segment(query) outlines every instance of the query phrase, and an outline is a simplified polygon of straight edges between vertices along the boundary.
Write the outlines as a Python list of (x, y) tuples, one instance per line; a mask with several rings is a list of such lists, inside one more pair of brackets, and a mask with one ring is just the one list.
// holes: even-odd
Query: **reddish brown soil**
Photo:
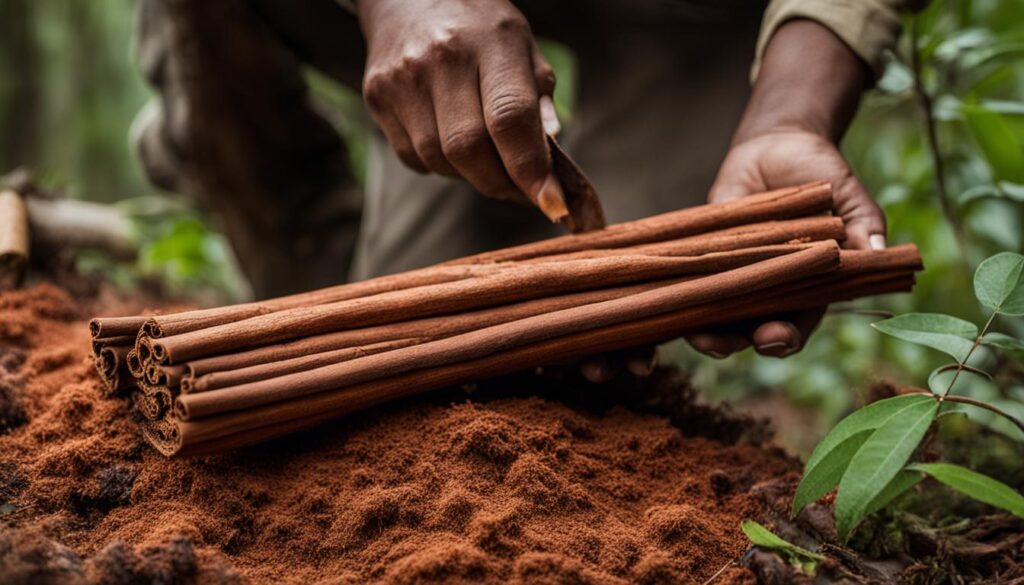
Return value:
[[(221, 457), (198, 460), (167, 460), (143, 443), (123, 402), (99, 398), (99, 382), (92, 370), (83, 310), (59, 288), (41, 286), (0, 297), (0, 521), (0, 581), (7, 583), (52, 582), (164, 583), (263, 582), (385, 583), (464, 582), (577, 583), (700, 583), (748, 547), (738, 525), (743, 518), (764, 516), (764, 493), (777, 493), (797, 477), (797, 464), (774, 450), (741, 442), (730, 445), (683, 431), (666, 418), (621, 407), (590, 409), (528, 395), (453, 395), (456, 401), (418, 400), (378, 410), (314, 431)], [(745, 582), (753, 576), (733, 568), (719, 582)]]

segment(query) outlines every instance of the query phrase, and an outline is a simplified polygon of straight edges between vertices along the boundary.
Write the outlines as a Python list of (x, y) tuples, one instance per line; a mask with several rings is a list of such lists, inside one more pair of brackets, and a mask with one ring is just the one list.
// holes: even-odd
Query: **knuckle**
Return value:
[(468, 159), (481, 151), (485, 144), (487, 134), (484, 128), (475, 127), (455, 130), (446, 135), (443, 140), (441, 146), (443, 151), (449, 160), (460, 161)]
[(371, 73), (366, 76), (363, 83), (363, 94), (364, 100), (370, 109), (380, 111), (386, 103), (386, 95), (388, 91), (389, 79), (384, 75), (380, 73)]
[(436, 136), (428, 136), (416, 140), (414, 144), (414, 148), (420, 159), (426, 166), (432, 169), (440, 169), (448, 166), (446, 158), (439, 144)]
[(530, 29), (528, 22), (521, 14), (515, 13), (501, 15), (494, 23), (496, 30), (508, 33), (527, 33)]
[(502, 93), (490, 99), (488, 104), (489, 124), (492, 131), (498, 134), (502, 134), (519, 130), (528, 125), (535, 116), (535, 105), (523, 95), (516, 93)]

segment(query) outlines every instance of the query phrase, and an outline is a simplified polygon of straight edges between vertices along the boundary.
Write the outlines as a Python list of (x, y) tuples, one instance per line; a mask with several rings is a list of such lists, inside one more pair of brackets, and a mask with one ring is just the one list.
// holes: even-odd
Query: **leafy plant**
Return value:
[(752, 520), (744, 520), (741, 524), (741, 529), (753, 545), (774, 551), (783, 557), (786, 561), (807, 573), (812, 573), (816, 570), (818, 563), (825, 560), (825, 557), (789, 542), (776, 535), (764, 526)]
[(952, 404), (995, 413), (1024, 432), (1024, 422), (1005, 411), (998, 404), (952, 393), (965, 372), (978, 376), (987, 376), (986, 372), (968, 364), (980, 347), (1015, 350), (1024, 347), (1024, 342), (1004, 333), (990, 331), (997, 316), (1024, 316), (1024, 255), (1006, 252), (993, 255), (979, 265), (973, 278), (976, 299), (992, 312), (980, 330), (975, 324), (948, 315), (914, 313), (896, 316), (874, 324), (876, 329), (891, 336), (946, 353), (957, 361), (936, 369), (930, 377), (931, 390), (909, 393), (876, 402), (846, 417), (821, 441), (808, 460), (803, 477), (794, 498), (792, 513), (796, 515), (807, 505), (838, 486), (835, 508), (837, 533), (845, 541), (865, 517), (883, 508), (897, 496), (914, 486), (925, 474), (971, 497), (1024, 518), (1024, 498), (1007, 485), (970, 469), (947, 463), (909, 463), (942, 411)]

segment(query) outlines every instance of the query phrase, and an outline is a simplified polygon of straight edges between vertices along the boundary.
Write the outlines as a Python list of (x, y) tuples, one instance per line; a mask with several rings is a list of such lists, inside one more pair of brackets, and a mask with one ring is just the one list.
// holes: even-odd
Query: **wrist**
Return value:
[(837, 144), (855, 113), (867, 80), (866, 65), (844, 42), (822, 24), (806, 19), (796, 19), (783, 24), (772, 37), (765, 50), (761, 70), (744, 114), (732, 142), (737, 144), (765, 134), (791, 131), (810, 132)]

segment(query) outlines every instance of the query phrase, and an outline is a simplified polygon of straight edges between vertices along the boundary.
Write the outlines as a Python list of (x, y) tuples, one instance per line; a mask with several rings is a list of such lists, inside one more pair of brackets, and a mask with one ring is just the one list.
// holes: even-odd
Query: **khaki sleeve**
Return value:
[(820, 23), (831, 30), (871, 67), (877, 78), (884, 68), (883, 55), (885, 50), (894, 46), (900, 33), (901, 25), (900, 15), (902, 10), (919, 7), (922, 2), (913, 0), (771, 0), (765, 13), (757, 45), (756, 58), (752, 71), (752, 79), (756, 78), (765, 48), (775, 31), (787, 21), (798, 18), (810, 19)]

